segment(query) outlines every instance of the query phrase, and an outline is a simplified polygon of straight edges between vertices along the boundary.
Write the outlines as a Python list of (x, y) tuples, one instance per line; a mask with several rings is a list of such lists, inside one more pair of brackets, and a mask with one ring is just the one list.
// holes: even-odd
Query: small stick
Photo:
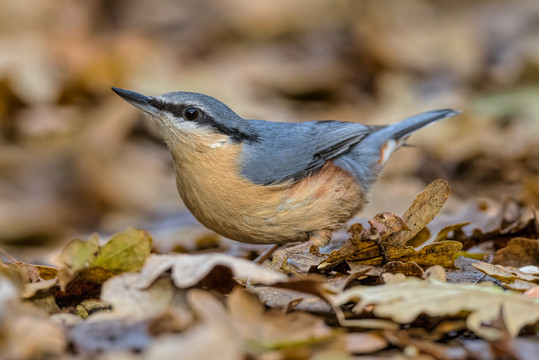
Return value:
[(273, 244), (261, 253), (258, 257), (253, 260), (254, 263), (261, 264), (267, 259), (278, 249), (279, 245), (277, 244)]

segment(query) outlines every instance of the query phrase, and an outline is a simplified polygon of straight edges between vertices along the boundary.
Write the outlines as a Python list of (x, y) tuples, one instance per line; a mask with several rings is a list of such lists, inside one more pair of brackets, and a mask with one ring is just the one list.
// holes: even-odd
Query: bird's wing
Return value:
[(250, 125), (259, 135), (258, 141), (244, 144), (241, 160), (241, 174), (256, 184), (264, 185), (277, 184), (287, 182), (297, 182), (321, 169), (327, 161), (338, 157), (346, 153), (366, 136), (379, 127), (366, 126), (361, 124), (335, 121), (323, 121), (300, 123), (282, 123), (254, 120), (248, 120)]

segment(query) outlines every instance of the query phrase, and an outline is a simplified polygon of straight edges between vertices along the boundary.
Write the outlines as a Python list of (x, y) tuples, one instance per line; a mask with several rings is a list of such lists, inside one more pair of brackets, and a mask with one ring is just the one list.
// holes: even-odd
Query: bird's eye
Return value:
[(191, 107), (189, 108), (187, 108), (184, 112), (184, 118), (191, 121), (196, 120), (199, 116), (199, 111), (197, 108)]

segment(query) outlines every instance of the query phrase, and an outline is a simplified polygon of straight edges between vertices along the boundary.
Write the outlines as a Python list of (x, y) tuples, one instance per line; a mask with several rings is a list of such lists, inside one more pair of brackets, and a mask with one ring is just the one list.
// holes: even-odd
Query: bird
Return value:
[(198, 221), (209, 229), (229, 239), (251, 244), (269, 244), (310, 243), (318, 247), (328, 245), (335, 231), (343, 228), (350, 219), (357, 215), (368, 201), (367, 195), (372, 184), (378, 179), (391, 155), (404, 144), (412, 133), (433, 123), (460, 114), (456, 110), (444, 109), (425, 112), (389, 125), (364, 125), (356, 122), (334, 121), (284, 122), (244, 119), (222, 102), (208, 95), (185, 91), (170, 92), (154, 97), (112, 86), (113, 91), (130, 104), (145, 112), (154, 123), (171, 153), (175, 172), (177, 189), (185, 205)]

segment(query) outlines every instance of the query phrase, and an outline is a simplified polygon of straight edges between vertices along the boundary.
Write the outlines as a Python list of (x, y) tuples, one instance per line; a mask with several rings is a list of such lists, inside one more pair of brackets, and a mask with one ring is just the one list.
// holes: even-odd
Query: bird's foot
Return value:
[(288, 263), (289, 258), (299, 253), (306, 253), (305, 249), (309, 249), (308, 253), (309, 252), (318, 252), (318, 248), (313, 241), (309, 240), (309, 241), (296, 245), (289, 247), (278, 249), (274, 254), (271, 262), (268, 266), (268, 268), (276, 271), (283, 272), (291, 274), (298, 274), (301, 272), (292, 265)]
[(327, 245), (331, 239), (332, 231), (328, 230), (321, 230), (311, 233), (308, 241), (294, 246), (280, 249), (275, 252), (272, 260), (268, 267), (274, 270), (294, 274), (303, 273), (288, 261), (292, 259), (292, 263), (296, 262), (300, 267), (307, 268), (311, 266), (318, 266), (322, 259), (319, 253), (319, 247)]

